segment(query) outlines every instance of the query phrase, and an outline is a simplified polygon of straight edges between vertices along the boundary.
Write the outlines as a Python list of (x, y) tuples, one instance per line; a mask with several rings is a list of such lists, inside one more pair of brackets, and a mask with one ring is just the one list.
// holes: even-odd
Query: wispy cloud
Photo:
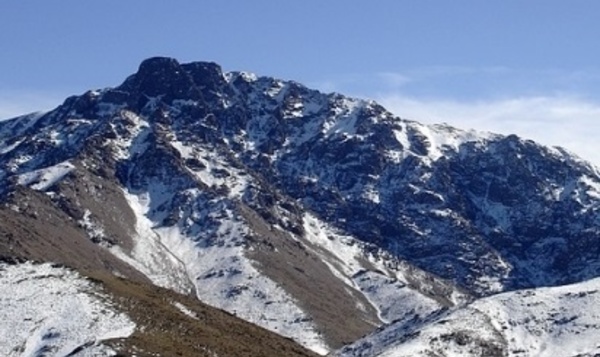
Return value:
[(566, 95), (521, 97), (506, 99), (466, 101), (447, 99), (425, 99), (410, 97), (399, 94), (388, 94), (377, 97), (378, 101), (390, 110), (401, 117), (427, 123), (439, 123), (444, 122), (460, 128), (494, 132), (504, 134), (515, 134), (550, 146), (561, 146), (600, 166), (600, 104), (580, 97)]
[(413, 80), (407, 75), (402, 73), (390, 72), (381, 72), (376, 75), (383, 82), (391, 87), (400, 87), (405, 85), (411, 82)]

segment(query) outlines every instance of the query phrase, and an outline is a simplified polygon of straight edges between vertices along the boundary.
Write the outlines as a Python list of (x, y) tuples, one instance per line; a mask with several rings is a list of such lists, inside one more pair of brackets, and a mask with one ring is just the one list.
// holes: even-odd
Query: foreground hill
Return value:
[(530, 289), (500, 294), (478, 300), (462, 308), (433, 315), (409, 324), (402, 322), (393, 324), (372, 335), (360, 340), (336, 353), (335, 356), (392, 356), (396, 357), (429, 356), (557, 356), (571, 357), (596, 356), (600, 353), (600, 346), (597, 338), (600, 328), (600, 279), (594, 279), (586, 282), (557, 287)]
[(86, 271), (87, 277), (63, 267), (48, 264), (12, 263), (0, 263), (0, 288), (2, 308), (0, 312), (0, 355), (8, 356), (153, 356), (315, 356), (293, 342), (220, 311), (200, 303), (197, 299), (143, 283), (138, 283), (98, 271)]

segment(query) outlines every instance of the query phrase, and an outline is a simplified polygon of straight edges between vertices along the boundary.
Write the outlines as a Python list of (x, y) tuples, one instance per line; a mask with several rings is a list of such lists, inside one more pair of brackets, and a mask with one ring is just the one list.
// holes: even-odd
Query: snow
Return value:
[(356, 126), (360, 109), (365, 105), (365, 102), (357, 99), (343, 98), (340, 102), (334, 109), (334, 115), (326, 120), (322, 125), (322, 132), (326, 138), (335, 134), (345, 134), (348, 136), (352, 136), (356, 135)]
[(53, 146), (60, 146), (64, 141), (65, 140), (61, 137), (64, 135), (56, 130), (54, 130), (49, 133), (49, 139)]
[[(363, 268), (357, 258), (362, 255), (359, 245), (352, 237), (339, 234), (330, 228), (326, 223), (321, 221), (315, 216), (309, 213), (305, 213), (303, 219), (304, 223), (303, 225), (306, 233), (305, 237), (312, 243), (328, 252), (332, 253), (335, 258), (337, 258), (334, 262), (330, 262), (331, 265), (335, 266), (340, 274), (347, 277), (351, 276)], [(351, 286), (353, 284), (348, 281)]]
[(114, 246), (110, 247), (110, 251), (116, 256), (128, 263), (144, 274), (155, 284), (159, 286), (169, 288), (180, 293), (187, 294), (193, 290), (193, 285), (188, 276), (185, 266), (181, 260), (176, 256), (161, 242), (161, 238), (154, 230), (154, 223), (147, 218), (149, 207), (148, 197), (145, 195), (134, 195), (125, 191), (124, 195), (131, 208), (136, 214), (135, 230), (136, 234), (133, 238), (134, 246), (131, 252), (127, 253), (122, 250), (119, 246)]
[(184, 159), (195, 158), (205, 167), (200, 170), (189, 170), (191, 174), (208, 187), (227, 187), (229, 191), (228, 197), (240, 199), (242, 195), (249, 183), (248, 175), (238, 169), (231, 166), (224, 160), (218, 156), (213, 154), (211, 149), (205, 148), (199, 145), (195, 146), (190, 144), (187, 145), (181, 141), (175, 140), (170, 143), (181, 155)]
[[(363, 248), (364, 244), (352, 237), (340, 234), (326, 223), (311, 214), (305, 212), (304, 219), (305, 238), (314, 246), (313, 252), (320, 256), (336, 277), (345, 282), (348, 287), (362, 293), (365, 297), (378, 312), (379, 319), (385, 323), (417, 314), (428, 314), (441, 308), (440, 303), (411, 288), (401, 265), (391, 257), (387, 257), (383, 254), (376, 256), (365, 253)], [(401, 305), (397, 301), (402, 301)]]
[(250, 72), (244, 71), (237, 72), (241, 78), (248, 82), (254, 82), (258, 80), (258, 78), (256, 74)]
[(418, 155), (414, 152), (410, 150), (412, 146), (409, 137), (408, 130), (409, 128), (424, 136), (425, 139), (428, 144), (428, 151), (425, 157), (426, 162), (433, 162), (446, 155), (448, 151), (458, 153), (460, 146), (468, 142), (483, 142), (499, 137), (498, 135), (490, 133), (471, 130), (466, 131), (454, 128), (445, 124), (426, 125), (410, 121), (400, 121), (396, 124), (399, 125), (401, 129), (394, 129), (393, 133), (396, 139), (402, 146), (404, 150), (388, 152), (387, 154), (394, 162), (399, 163), (406, 155)]
[(365, 186), (362, 197), (363, 196), (366, 200), (367, 199), (376, 204), (380, 204), (380, 197), (379, 193), (376, 188), (371, 184), (369, 184)]
[(320, 354), (325, 354), (329, 351), (311, 322), (307, 321), (305, 313), (298, 307), (297, 302), (276, 284), (259, 273), (249, 260), (244, 256), (242, 245), (237, 241), (243, 234), (245, 227), (229, 218), (225, 218), (219, 230), (225, 241), (213, 246), (200, 247), (192, 241), (191, 237), (184, 236), (177, 227), (158, 228), (157, 231), (163, 240), (186, 265), (188, 272), (196, 284), (196, 292), (199, 300), (232, 313), (239, 317), (284, 336), (291, 337), (306, 347)]
[(134, 331), (136, 326), (126, 315), (117, 311), (109, 301), (108, 296), (104, 295), (96, 286), (73, 271), (64, 268), (54, 267), (50, 264), (40, 264), (26, 263), (15, 265), (0, 264), (0, 340), (0, 355), (9, 357), (60, 356), (70, 355), (76, 348), (83, 347), (83, 351), (76, 356), (111, 356), (115, 354), (109, 347), (101, 345), (103, 340), (129, 337)]
[[(118, 248), (111, 248), (112, 252), (143, 272), (156, 284), (181, 290), (183, 281), (193, 284), (198, 298), (205, 303), (230, 312), (241, 318), (284, 336), (290, 337), (306, 347), (320, 354), (327, 354), (329, 350), (322, 338), (304, 312), (298, 307), (298, 303), (275, 283), (261, 274), (244, 254), (243, 238), (247, 232), (247, 228), (235, 218), (234, 213), (227, 209), (219, 213), (219, 226), (214, 235), (204, 238), (205, 232), (200, 231), (193, 225), (183, 232), (187, 220), (183, 218), (178, 225), (170, 227), (159, 226), (148, 218), (151, 202), (147, 193), (137, 193), (125, 192), (125, 196), (136, 216), (136, 230), (138, 234), (135, 240), (136, 246), (129, 255)], [(199, 194), (198, 189), (187, 192), (192, 196)], [(201, 213), (191, 213), (200, 217)]]
[(391, 151), (386, 154), (394, 163), (400, 163), (410, 148), (411, 146), (407, 133), (407, 123), (403, 121), (399, 123), (401, 130), (394, 129), (393, 133), (397, 141), (401, 146), (402, 150)]
[(36, 112), (22, 116), (3, 122), (0, 126), (0, 138), (4, 139), (12, 137), (16, 137), (21, 136), (30, 128), (36, 124), (40, 118), (47, 114), (47, 112)]
[[(13, 144), (5, 146), (0, 148), (0, 155), (6, 154), (12, 151), (13, 150), (22, 143), (25, 139), (21, 139), (14, 142)], [(4, 145), (4, 143), (2, 144)]]
[(198, 317), (196, 313), (191, 310), (181, 303), (177, 302), (172, 302), (170, 303), (174, 306), (181, 312), (185, 315), (194, 319), (198, 320)]
[(186, 145), (180, 141), (175, 140), (170, 143), (178, 152), (179, 152), (182, 157), (182, 158), (186, 159), (194, 157), (193, 153), (194, 151), (192, 147), (188, 145)]
[(280, 103), (287, 90), (289, 85), (286, 83), (285, 85), (282, 81), (276, 80), (274, 80), (272, 84), (264, 91), (265, 94), (271, 98), (276, 99)]
[(591, 178), (588, 176), (584, 175), (580, 178), (580, 182), (582, 183), (588, 188), (586, 192), (589, 196), (596, 199), (600, 199), (600, 182), (599, 184), (597, 178)]
[(409, 333), (416, 330), (405, 330), (402, 324), (396, 323), (364, 339), (353, 344), (353, 348), (347, 348), (333, 355), (340, 356), (386, 356), (390, 357), (439, 355), (444, 356), (480, 356), (486, 354), (485, 346), (504, 350), (504, 356), (538, 356), (543, 357), (593, 355), (600, 353), (597, 337), (600, 330), (600, 277), (585, 282), (566, 286), (531, 289), (505, 293), (478, 300), (458, 310), (438, 315), (418, 328), (419, 334)]
[[(498, 295), (488, 299), (484, 299), (473, 304), (472, 308), (476, 309), (493, 319), (496, 325), (504, 331), (504, 338), (508, 341), (514, 341), (511, 348), (528, 351), (529, 355), (546, 356), (562, 356), (589, 353), (600, 353), (600, 347), (596, 341), (600, 328), (598, 324), (600, 320), (600, 279), (594, 279), (583, 283), (567, 286), (536, 289)], [(512, 328), (504, 329), (504, 326), (511, 326)]]
[[(125, 160), (138, 154), (141, 153), (146, 149), (147, 145), (145, 141), (150, 131), (150, 126), (145, 118), (131, 111), (125, 110), (121, 110), (120, 115), (123, 119), (131, 124), (126, 135), (117, 137), (116, 139), (111, 140), (112, 146), (115, 150), (115, 157), (120, 160)], [(112, 128), (116, 131), (113, 123), (111, 123)]]
[(91, 211), (85, 208), (83, 218), (78, 221), (79, 226), (83, 228), (87, 232), (89, 239), (101, 239), (105, 238), (105, 234), (104, 229), (101, 225), (94, 221), (91, 216)]
[(299, 146), (313, 138), (317, 135), (317, 132), (319, 132), (321, 123), (316, 120), (310, 120), (305, 122), (301, 129), (300, 129), (293, 135), (287, 138), (284, 146)]
[[(428, 156), (434, 161), (435, 161), (444, 155), (444, 151), (448, 149), (457, 152), (459, 147), (463, 142), (476, 140), (480, 140), (480, 137), (473, 135), (472, 133), (454, 130), (448, 127), (438, 126), (434, 126), (418, 125), (419, 131), (422, 134), (427, 138), (430, 144), (430, 148)], [(451, 129), (454, 132), (450, 132)], [(455, 135), (448, 135), (453, 134)]]
[(17, 178), (17, 183), (24, 186), (28, 186), (35, 190), (41, 191), (45, 191), (52, 186), (64, 178), (68, 174), (76, 168), (68, 161), (66, 161), (56, 165), (18, 175)]

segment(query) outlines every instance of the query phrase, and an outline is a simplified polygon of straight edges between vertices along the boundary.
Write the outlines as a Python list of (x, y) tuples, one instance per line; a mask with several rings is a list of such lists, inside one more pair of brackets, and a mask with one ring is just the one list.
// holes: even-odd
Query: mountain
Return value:
[(205, 62), (182, 64), (171, 58), (149, 58), (119, 86), (73, 96), (48, 113), (26, 115), (0, 123), (0, 235), (0, 256), (10, 259), (60, 263), (87, 276), (94, 272), (145, 287), (158, 286), (200, 301), (289, 338), (320, 354), (340, 348), (387, 324), (418, 327), (439, 316), (461, 312), (480, 298), (499, 293), (581, 282), (597, 277), (600, 270), (598, 216), (600, 177), (596, 168), (562, 149), (545, 147), (521, 138), (460, 130), (446, 125), (425, 125), (396, 117), (375, 102), (311, 90), (298, 83), (240, 72), (224, 72), (217, 64)]

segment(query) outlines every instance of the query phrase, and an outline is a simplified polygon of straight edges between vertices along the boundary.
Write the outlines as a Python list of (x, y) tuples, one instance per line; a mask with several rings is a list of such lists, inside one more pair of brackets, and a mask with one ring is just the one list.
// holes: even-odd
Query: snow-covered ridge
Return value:
[(102, 293), (99, 288), (73, 271), (48, 264), (25, 263), (16, 265), (0, 264), (0, 355), (8, 357), (61, 356), (71, 355), (76, 349), (81, 349), (76, 356), (113, 356), (115, 351), (101, 344), (103, 340), (128, 337), (134, 332), (136, 325), (124, 314), (111, 305), (107, 296)]
[[(455, 128), (445, 124), (426, 125), (410, 121), (398, 120), (397, 123), (398, 128), (393, 131), (395, 138), (406, 149), (402, 152), (392, 152), (387, 154), (398, 163), (408, 155), (414, 155), (422, 157), (429, 164), (443, 157), (449, 153), (458, 153), (462, 144), (472, 142), (483, 146), (489, 141), (501, 139), (501, 135), (473, 130), (463, 130)], [(412, 151), (411, 135), (416, 135), (424, 141), (427, 148), (426, 154)]]
[(600, 346), (596, 340), (600, 330), (600, 277), (586, 282), (564, 286), (533, 289), (505, 293), (478, 300), (463, 308), (452, 312), (446, 312), (427, 322), (415, 332), (401, 323), (396, 323), (337, 352), (334, 356), (345, 357), (356, 356), (367, 357), (376, 356), (380, 357), (455, 356), (529, 356), (549, 357), (558, 356), (590, 356), (600, 354)]

